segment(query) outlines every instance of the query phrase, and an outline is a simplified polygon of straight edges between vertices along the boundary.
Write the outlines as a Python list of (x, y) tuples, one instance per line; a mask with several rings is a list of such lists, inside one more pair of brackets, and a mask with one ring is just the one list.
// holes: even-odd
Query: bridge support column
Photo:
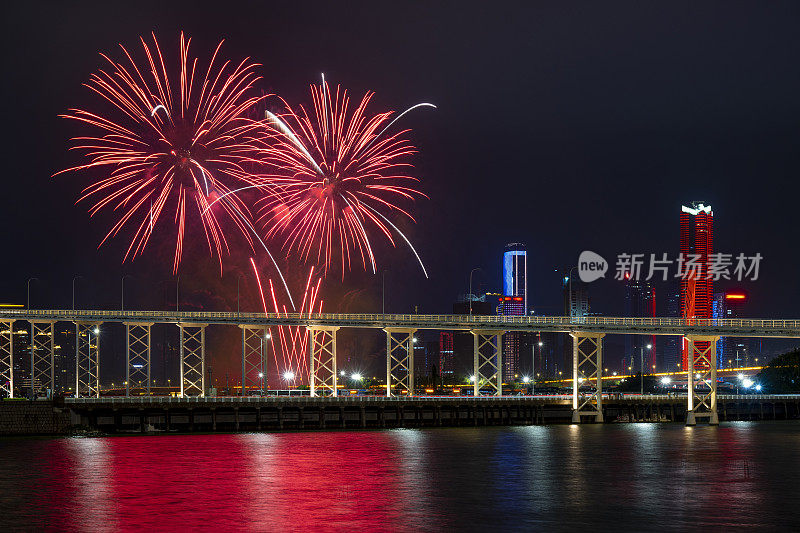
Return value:
[(688, 401), (686, 425), (692, 426), (696, 424), (698, 418), (707, 418), (710, 425), (719, 425), (717, 406), (717, 369), (716, 344), (720, 337), (716, 336), (687, 335), (689, 353), (687, 378), (688, 382)]
[(205, 395), (205, 329), (208, 324), (201, 324), (179, 323), (180, 333), (180, 374), (181, 388), (180, 393), (181, 397)]
[(502, 337), (505, 332), (501, 330), (471, 330), (474, 337), (473, 353), (474, 373), (474, 397), (481, 396), (481, 387), (485, 386), (490, 389), (489, 395), (502, 396)]
[(338, 377), (336, 361), (336, 333), (339, 327), (335, 326), (313, 326), (307, 328), (309, 336), (310, 364), (309, 385), (311, 397), (324, 396), (337, 397), (337, 391)]
[(9, 398), (14, 398), (14, 382), (13, 339), (13, 320), (0, 321), (0, 396), (4, 395)]
[[(39, 391), (41, 387), (48, 387), (51, 392), (54, 388), (54, 321), (46, 321), (30, 320), (30, 327), (31, 373), (30, 376), (30, 390), (32, 398)], [(41, 381), (37, 389), (37, 380)]]
[(151, 392), (151, 341), (151, 327), (154, 323), (134, 322), (125, 322), (126, 332), (126, 396), (130, 396), (130, 392), (131, 384), (143, 381), (145, 385), (148, 397)]
[(99, 398), (100, 394), (99, 377), (99, 322), (75, 322), (76, 342), (76, 380), (75, 397), (87, 396)]
[(267, 371), (266, 352), (268, 328), (264, 326), (243, 324), (240, 325), (242, 337), (242, 358), (241, 362), (242, 370), (242, 396), (246, 396), (248, 387), (261, 389), (267, 378)]
[(414, 395), (414, 365), (412, 340), (417, 328), (383, 328), (387, 336), (387, 397), (393, 396), (392, 391), (393, 387), (397, 389), (397, 395), (401, 394), (404, 389), (409, 397)]
[[(573, 339), (573, 406), (572, 423), (581, 423), (581, 415), (589, 415), (594, 416), (596, 422), (603, 422), (602, 393), (602, 340), (605, 334), (599, 333), (574, 332), (569, 334)], [(584, 381), (595, 382), (595, 391), (587, 396), (582, 396), (578, 390)]]

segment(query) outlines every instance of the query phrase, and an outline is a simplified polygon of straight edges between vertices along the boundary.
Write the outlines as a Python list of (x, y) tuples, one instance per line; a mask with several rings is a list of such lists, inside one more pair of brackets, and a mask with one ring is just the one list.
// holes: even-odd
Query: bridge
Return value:
[[(259, 375), (265, 373), (265, 339), (270, 327), (295, 326), (307, 328), (309, 336), (310, 396), (337, 397), (338, 382), (336, 339), (338, 330), (344, 328), (382, 329), (386, 334), (386, 395), (413, 397), (415, 390), (412, 338), (417, 330), (462, 330), (473, 334), (474, 396), (503, 396), (502, 371), (502, 337), (507, 331), (568, 333), (573, 339), (572, 420), (579, 423), (585, 417), (603, 422), (603, 337), (608, 334), (659, 335), (681, 335), (687, 340), (690, 354), (688, 359), (687, 424), (694, 425), (699, 418), (718, 425), (716, 343), (723, 336), (800, 338), (800, 320), (582, 317), (386, 314), (191, 312), (147, 311), (2, 309), (0, 318), (0, 384), (8, 396), (13, 396), (13, 326), (16, 321), (27, 321), (30, 325), (31, 383), (47, 383), (54, 389), (54, 325), (58, 322), (74, 322), (76, 334), (76, 398), (84, 396), (99, 398), (99, 339), (91, 334), (104, 322), (122, 323), (126, 329), (126, 395), (130, 395), (130, 383), (139, 379), (150, 394), (151, 327), (157, 324), (176, 324), (180, 331), (180, 396), (184, 398), (205, 396), (206, 327), (213, 324), (236, 327), (241, 330), (242, 391), (258, 386)], [(590, 393), (579, 390), (584, 383), (591, 386)]]

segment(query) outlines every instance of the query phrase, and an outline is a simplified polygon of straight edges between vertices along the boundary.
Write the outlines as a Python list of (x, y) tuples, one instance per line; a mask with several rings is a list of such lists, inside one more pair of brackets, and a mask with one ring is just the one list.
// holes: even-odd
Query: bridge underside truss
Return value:
[[(602, 341), (604, 334), (577, 332), (569, 334), (573, 339), (573, 422), (579, 423), (582, 415), (594, 416), (597, 422), (603, 422), (602, 397)], [(589, 392), (582, 393), (579, 388), (585, 384), (592, 388)]]
[(266, 352), (266, 336), (269, 328), (256, 325), (240, 325), (242, 336), (242, 394), (245, 395), (248, 390), (261, 389), (264, 385), (267, 375)]
[(205, 395), (205, 332), (206, 324), (192, 324), (180, 323), (180, 351), (181, 397)]
[(13, 398), (14, 392), (13, 332), (13, 321), (0, 321), (0, 397), (4, 397)]
[(30, 321), (31, 331), (31, 362), (30, 391), (34, 394), (38, 394), (49, 388), (51, 392), (54, 388), (54, 325), (55, 321)]
[(687, 425), (695, 425), (698, 418), (707, 418), (710, 425), (719, 425), (717, 406), (717, 363), (716, 346), (720, 336), (687, 336), (688, 344), (688, 371), (687, 375), (688, 387)]
[(311, 396), (337, 396), (337, 383), (338, 378), (336, 360), (336, 333), (339, 327), (311, 327), (307, 329), (309, 335), (310, 369), (309, 383)]
[(474, 338), (474, 351), (473, 355), (474, 371), (474, 397), (480, 396), (482, 388), (488, 389), (487, 395), (502, 396), (502, 337), (505, 332), (497, 330), (472, 330)]
[(76, 340), (76, 382), (75, 397), (100, 397), (99, 374), (99, 336), (96, 331), (100, 323), (82, 322), (75, 322)]
[(414, 365), (412, 340), (417, 328), (383, 328), (387, 336), (387, 397), (400, 396), (404, 390), (408, 396), (414, 395)]
[(126, 336), (127, 340), (126, 351), (126, 396), (130, 396), (131, 387), (145, 388), (147, 396), (151, 393), (151, 327), (154, 323), (146, 323), (132, 322), (126, 324)]

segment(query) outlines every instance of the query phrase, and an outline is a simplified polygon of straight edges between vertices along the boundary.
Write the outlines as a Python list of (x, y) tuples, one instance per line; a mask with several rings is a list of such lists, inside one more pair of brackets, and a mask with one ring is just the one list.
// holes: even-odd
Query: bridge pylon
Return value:
[(501, 330), (472, 330), (474, 341), (473, 347), (474, 379), (474, 397), (481, 396), (481, 387), (485, 386), (492, 390), (489, 395), (502, 396), (502, 337), (505, 331)]
[(399, 396), (404, 389), (409, 397), (414, 395), (414, 358), (413, 339), (416, 328), (389, 327), (383, 328), (387, 336), (387, 397), (393, 396), (392, 389), (396, 387)]
[(37, 394), (37, 380), (41, 380), (39, 388), (48, 386), (51, 393), (54, 389), (55, 380), (54, 349), (54, 328), (55, 320), (29, 320), (30, 324), (30, 346), (31, 358), (30, 391), (32, 395)]
[(307, 329), (309, 337), (310, 369), (309, 380), (310, 395), (314, 397), (319, 396), (326, 396), (337, 397), (337, 389), (338, 379), (336, 359), (336, 334), (339, 326), (309, 326)]
[(99, 367), (99, 332), (96, 328), (100, 327), (100, 322), (81, 322), (75, 321), (76, 342), (75, 363), (76, 372), (75, 391), (74, 397), (78, 398), (83, 396), (100, 398)]
[(14, 387), (13, 334), (13, 320), (0, 321), (0, 392), (4, 392), (7, 398), (14, 398)]
[[(573, 406), (572, 423), (581, 423), (581, 415), (595, 416), (595, 422), (603, 422), (602, 393), (602, 340), (605, 335), (604, 333), (570, 332), (573, 341)], [(579, 388), (585, 382), (595, 386), (594, 391), (587, 395), (581, 395)]]
[(205, 329), (208, 324), (184, 323), (178, 323), (180, 330), (180, 374), (181, 388), (180, 393), (181, 397), (205, 395)]
[(146, 388), (147, 396), (151, 394), (151, 332), (152, 322), (125, 322), (126, 330), (126, 383), (125, 392), (126, 396), (130, 396), (130, 390), (132, 383), (137, 383), (144, 380)]
[(254, 387), (260, 389), (266, 380), (267, 372), (266, 353), (267, 341), (266, 336), (269, 330), (268, 326), (252, 324), (240, 324), (242, 339), (242, 396), (246, 395), (248, 388), (253, 389)]
[[(716, 345), (721, 336), (707, 335), (687, 335), (689, 356), (688, 361), (687, 379), (688, 383), (688, 400), (686, 425), (691, 426), (696, 424), (698, 418), (707, 418), (709, 425), (718, 425), (719, 421), (717, 409), (717, 364)], [(708, 347), (698, 347), (697, 343), (708, 343)]]

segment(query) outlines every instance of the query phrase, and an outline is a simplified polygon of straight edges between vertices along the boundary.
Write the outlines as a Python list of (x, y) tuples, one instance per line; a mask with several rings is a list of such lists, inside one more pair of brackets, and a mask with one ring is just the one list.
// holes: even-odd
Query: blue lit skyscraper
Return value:
[(523, 312), (520, 314), (526, 314), (528, 306), (527, 283), (527, 256), (525, 244), (517, 243), (512, 243), (507, 245), (503, 257), (503, 295), (510, 297), (523, 297)]
[[(519, 243), (512, 243), (507, 245), (503, 257), (503, 286), (502, 315), (521, 316), (526, 315), (528, 307), (527, 288), (527, 257), (525, 245)], [(520, 355), (522, 335), (518, 332), (508, 332), (503, 337), (503, 353), (502, 368), (503, 380), (507, 382), (513, 381), (519, 370)]]

